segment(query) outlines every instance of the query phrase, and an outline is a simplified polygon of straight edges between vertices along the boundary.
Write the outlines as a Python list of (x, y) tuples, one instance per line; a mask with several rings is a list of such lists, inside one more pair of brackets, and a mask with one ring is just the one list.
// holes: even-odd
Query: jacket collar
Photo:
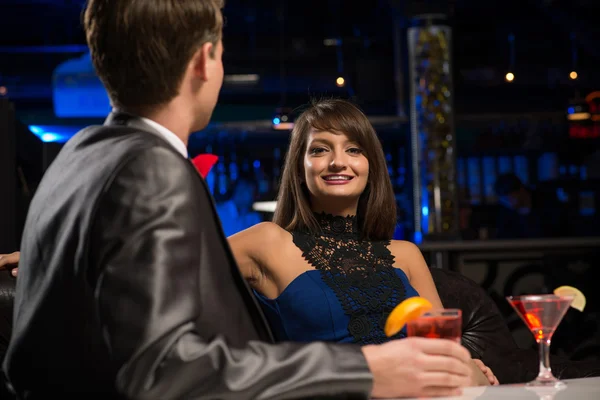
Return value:
[(125, 126), (136, 130), (154, 134), (155, 136), (159, 136), (185, 158), (189, 158), (189, 156), (186, 144), (170, 130), (154, 121), (124, 112), (118, 111), (113, 111), (106, 120), (104, 124), (106, 126)]
[(105, 121), (103, 125), (106, 126), (126, 126), (138, 129), (142, 131), (149, 132), (154, 134), (162, 139), (162, 135), (154, 128), (148, 124), (143, 121), (140, 117), (121, 111), (112, 111), (108, 116)]

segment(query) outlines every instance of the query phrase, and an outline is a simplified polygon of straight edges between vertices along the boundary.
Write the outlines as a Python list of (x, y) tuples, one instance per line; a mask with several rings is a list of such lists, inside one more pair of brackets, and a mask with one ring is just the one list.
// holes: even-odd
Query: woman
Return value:
[[(437, 308), (442, 305), (428, 268), (418, 248), (410, 242), (391, 240), (396, 222), (396, 205), (381, 144), (370, 122), (356, 106), (344, 100), (323, 100), (312, 104), (296, 121), (283, 173), (274, 220), (256, 225), (230, 237), (229, 242), (242, 273), (252, 287), (277, 339), (281, 341), (330, 341), (366, 344), (381, 343), (391, 340), (382, 332), (385, 321), (390, 311), (405, 298), (419, 295), (425, 297)], [(479, 384), (497, 384), (494, 374), (478, 360), (473, 364)], [(405, 332), (400, 332), (395, 338), (405, 337)]]
[[(391, 240), (396, 222), (396, 204), (382, 147), (372, 126), (364, 114), (353, 104), (342, 100), (324, 100), (314, 103), (296, 120), (283, 172), (274, 220), (257, 225), (230, 237), (230, 244), (242, 273), (249, 281), (278, 340), (309, 341), (320, 340), (366, 344), (387, 342), (383, 327), (390, 311), (405, 298), (419, 295), (426, 298), (437, 308), (442, 305), (428, 268), (419, 249), (410, 242)], [(487, 375), (491, 384), (497, 382), (491, 371), (478, 362), (477, 366)], [(405, 337), (403, 330), (395, 338)]]
[(383, 322), (394, 306), (407, 297), (420, 295), (426, 298), (436, 307), (443, 307), (419, 248), (408, 242), (391, 240), (396, 222), (396, 204), (382, 148), (373, 128), (363, 113), (351, 103), (340, 100), (324, 100), (314, 104), (296, 120), (284, 169), (273, 223), (262, 223), (230, 237), (230, 243), (243, 274), (248, 277), (279, 339), (306, 340), (329, 340), (345, 342), (377, 343), (389, 340), (383, 332)]

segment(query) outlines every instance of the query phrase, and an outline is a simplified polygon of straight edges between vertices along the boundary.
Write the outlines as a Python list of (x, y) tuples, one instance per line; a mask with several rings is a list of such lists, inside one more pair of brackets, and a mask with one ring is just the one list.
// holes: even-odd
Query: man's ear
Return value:
[(215, 47), (211, 42), (206, 42), (195, 52), (192, 58), (190, 66), (193, 72), (194, 76), (198, 77), (204, 81), (207, 81), (209, 77), (209, 71), (208, 64), (210, 60), (214, 58)]

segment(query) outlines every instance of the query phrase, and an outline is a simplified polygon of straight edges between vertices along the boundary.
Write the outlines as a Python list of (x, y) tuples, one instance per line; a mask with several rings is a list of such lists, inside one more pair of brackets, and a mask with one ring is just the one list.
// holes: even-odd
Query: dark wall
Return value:
[(0, 253), (11, 252), (15, 250), (17, 245), (16, 212), (17, 203), (16, 194), (16, 143), (14, 110), (11, 103), (4, 99), (0, 99)]

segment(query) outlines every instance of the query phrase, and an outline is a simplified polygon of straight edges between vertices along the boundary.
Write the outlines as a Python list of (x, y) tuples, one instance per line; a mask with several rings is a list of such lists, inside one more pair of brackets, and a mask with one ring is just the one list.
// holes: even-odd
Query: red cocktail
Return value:
[(566, 313), (574, 298), (573, 296), (559, 296), (552, 294), (546, 295), (534, 295), (512, 296), (507, 297), (508, 301), (529, 328), (534, 336), (539, 346), (540, 368), (538, 376), (534, 381), (527, 383), (527, 386), (550, 386), (560, 388), (566, 385), (553, 376), (549, 362), (551, 338), (557, 327)]
[(428, 311), (418, 318), (407, 322), (407, 336), (413, 336), (435, 338), (443, 338), (453, 340), (460, 343), (462, 331), (462, 313), (460, 309), (442, 309)]

